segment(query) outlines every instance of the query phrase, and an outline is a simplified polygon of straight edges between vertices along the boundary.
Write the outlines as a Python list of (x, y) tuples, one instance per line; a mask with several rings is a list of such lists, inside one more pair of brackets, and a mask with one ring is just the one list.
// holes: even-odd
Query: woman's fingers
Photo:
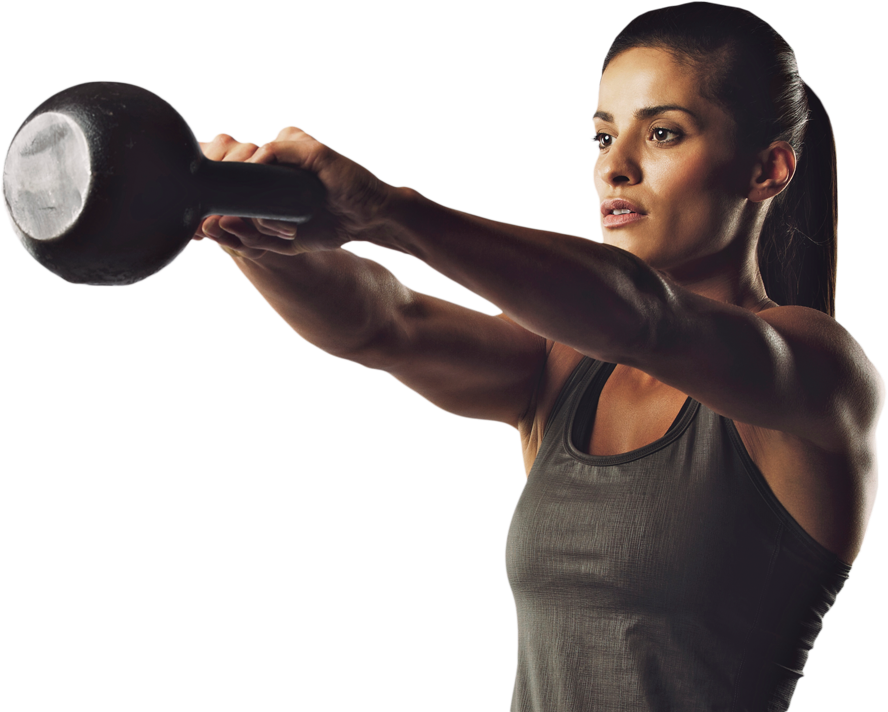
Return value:
[(200, 146), (206, 157), (211, 160), (222, 161), (234, 161), (245, 162), (257, 151), (258, 147), (256, 144), (239, 142), (229, 135), (225, 134), (218, 134), (211, 142), (205, 143), (201, 142)]
[(285, 237), (267, 228), (261, 229), (256, 221), (228, 216), (219, 219), (215, 226), (210, 229), (217, 229), (238, 240), (241, 247), (247, 250), (253, 250), (270, 251), (282, 254), (293, 255), (304, 251), (303, 247), (295, 240), (295, 229), (292, 230), (293, 234)]
[(277, 141), (287, 141), (304, 140), (315, 141), (315, 139), (302, 130), (293, 126), (284, 128), (280, 131), (276, 138)]
[(209, 218), (205, 222), (205, 231), (208, 237), (218, 244), (227, 252), (233, 256), (240, 256), (251, 259), (257, 259), (265, 254), (265, 250), (245, 246), (242, 240), (233, 233), (224, 229), (218, 224), (220, 220), (220, 216), (214, 216)]
[(258, 230), (268, 235), (292, 239), (296, 234), (296, 224), (284, 221), (258, 218), (254, 221)]
[(281, 131), (276, 140), (265, 144), (257, 149), (250, 161), (255, 162), (285, 163), (306, 169), (318, 174), (329, 164), (336, 154), (330, 149), (300, 130), (291, 128)]
[(295, 223), (276, 219), (246, 219), (234, 217), (210, 216), (203, 221), (195, 232), (194, 239), (209, 238), (247, 257), (269, 251), (287, 255), (294, 255), (307, 251), (335, 249), (352, 239), (351, 233), (365, 228), (378, 212), (385, 199), (387, 186), (361, 167), (338, 154), (298, 128), (288, 127), (280, 132), (276, 140), (260, 147), (253, 144), (239, 142), (227, 134), (220, 134), (210, 142), (200, 144), (208, 159), (222, 161), (287, 164), (310, 171), (320, 179), (326, 190), (325, 204), (307, 225), (299, 227), (299, 240)]
[[(209, 236), (214, 238), (219, 237), (226, 233), (235, 236), (243, 241), (248, 246), (252, 247), (258, 244), (273, 246), (286, 247), (294, 239), (296, 232), (294, 224), (277, 221), (270, 221), (258, 219), (250, 219), (231, 216), (214, 216), (204, 221)], [(278, 223), (287, 227), (273, 228), (263, 223)], [(264, 238), (276, 238), (269, 240)]]
[[(237, 162), (249, 162), (257, 151), (258, 145), (251, 143), (242, 143), (227, 134), (219, 134), (211, 142), (200, 142), (200, 148), (208, 159), (216, 161)], [(210, 216), (204, 220), (193, 235), (193, 239), (198, 240), (208, 237), (219, 241), (225, 231), (218, 227), (219, 216)], [(208, 232), (208, 228), (213, 232)]]

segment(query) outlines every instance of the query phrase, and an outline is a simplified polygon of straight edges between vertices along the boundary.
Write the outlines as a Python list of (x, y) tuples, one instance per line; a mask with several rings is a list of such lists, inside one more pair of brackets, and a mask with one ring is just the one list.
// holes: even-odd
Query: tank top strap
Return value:
[(557, 397), (544, 429), (544, 440), (561, 431), (566, 427), (576, 400), (581, 397), (604, 364), (605, 363), (584, 355), (575, 367), (561, 389)]
[(613, 367), (613, 365), (584, 356), (575, 367), (571, 374), (565, 382), (558, 395), (545, 425), (543, 439), (531, 472), (541, 466), (557, 451), (563, 448), (564, 434), (570, 426), (571, 419), (576, 409), (577, 401), (588, 391), (590, 386), (606, 367)]

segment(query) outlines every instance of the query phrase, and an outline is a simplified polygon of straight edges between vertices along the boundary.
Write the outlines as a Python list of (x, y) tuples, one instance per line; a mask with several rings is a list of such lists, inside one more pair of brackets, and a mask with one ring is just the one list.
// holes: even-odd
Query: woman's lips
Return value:
[(618, 214), (607, 214), (603, 216), (603, 223), (604, 227), (619, 227), (631, 223), (636, 222), (646, 217), (645, 215), (639, 213), (631, 212), (630, 213)]
[[(610, 198), (603, 201), (601, 205), (601, 211), (603, 218), (603, 223), (604, 227), (618, 227), (635, 222), (646, 216), (645, 209), (624, 198)], [(614, 214), (614, 211), (623, 211), (625, 210), (632, 211), (627, 213)]]

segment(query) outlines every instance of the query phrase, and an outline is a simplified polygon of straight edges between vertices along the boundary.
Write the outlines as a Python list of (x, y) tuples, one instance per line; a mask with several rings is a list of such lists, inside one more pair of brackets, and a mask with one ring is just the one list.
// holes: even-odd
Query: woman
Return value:
[[(316, 173), (328, 190), (327, 210), (306, 226), (216, 216), (205, 221), (198, 236), (217, 240), (280, 315), (304, 337), (332, 354), (385, 370), (439, 406), (461, 415), (509, 422), (520, 431), (529, 478), (508, 534), (508, 569), (519, 615), (519, 663), (512, 710), (785, 710), (810, 649), (861, 545), (876, 491), (873, 433), (881, 402), (881, 381), (855, 341), (833, 320), (836, 210), (834, 143), (826, 112), (798, 75), (792, 50), (770, 27), (746, 11), (700, 2), (642, 14), (619, 35), (605, 60), (595, 121), (600, 152), (595, 171), (605, 243), (496, 223), (436, 205), (411, 189), (392, 187), (295, 128), (260, 148), (221, 136), (203, 147), (210, 159), (293, 164)], [(503, 309), (493, 318), (408, 290), (383, 268), (339, 248), (351, 241), (366, 241), (414, 255)]]

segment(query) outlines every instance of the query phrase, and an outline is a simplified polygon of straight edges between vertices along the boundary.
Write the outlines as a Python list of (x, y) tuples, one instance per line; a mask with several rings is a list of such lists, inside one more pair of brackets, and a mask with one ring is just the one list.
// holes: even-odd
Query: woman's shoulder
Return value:
[(813, 402), (836, 404), (835, 411), (848, 427), (849, 436), (859, 441), (860, 435), (872, 431), (876, 424), (884, 399), (885, 390), (882, 378), (858, 341), (835, 318), (821, 311), (802, 306), (789, 305), (775, 307), (759, 312), (758, 316), (772, 328), (775, 335), (782, 342), (778, 344), (793, 356), (788, 361), (811, 386)]
[(877, 371), (865, 354), (861, 346), (848, 330), (833, 317), (819, 310), (797, 305), (776, 306), (761, 311), (756, 314), (784, 338), (798, 344), (807, 346), (832, 357), (861, 366), (865, 365), (874, 378), (879, 378)]

